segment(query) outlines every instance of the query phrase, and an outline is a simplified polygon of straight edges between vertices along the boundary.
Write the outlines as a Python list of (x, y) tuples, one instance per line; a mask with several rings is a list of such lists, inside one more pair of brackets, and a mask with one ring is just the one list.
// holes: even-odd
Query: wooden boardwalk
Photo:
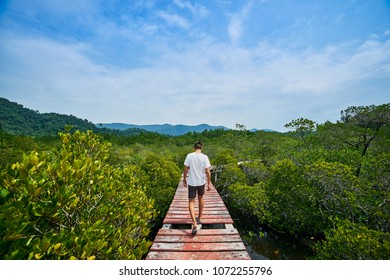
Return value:
[[(146, 258), (148, 260), (247, 260), (251, 259), (243, 243), (237, 230), (233, 226), (233, 221), (229, 214), (227, 209), (215, 188), (211, 185), (211, 191), (206, 191), (204, 198), (205, 204), (202, 217), (202, 227), (195, 236), (191, 234), (191, 228), (192, 222), (188, 208), (188, 190), (183, 185), (182, 179), (179, 184), (173, 200), (163, 222), (163, 226), (159, 231), (149, 252)], [(198, 214), (198, 202), (196, 198), (195, 205), (195, 213)]]

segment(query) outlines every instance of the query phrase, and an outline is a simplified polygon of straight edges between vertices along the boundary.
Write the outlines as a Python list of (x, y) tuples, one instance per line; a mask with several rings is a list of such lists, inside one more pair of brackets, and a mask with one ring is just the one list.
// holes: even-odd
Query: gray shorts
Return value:
[(188, 198), (190, 199), (194, 199), (196, 197), (196, 193), (198, 193), (198, 196), (203, 196), (205, 192), (205, 185), (195, 186), (188, 185)]

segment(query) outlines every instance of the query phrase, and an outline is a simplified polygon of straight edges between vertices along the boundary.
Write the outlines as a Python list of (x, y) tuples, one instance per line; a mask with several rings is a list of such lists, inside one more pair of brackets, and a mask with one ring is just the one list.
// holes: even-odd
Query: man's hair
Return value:
[(194, 144), (194, 148), (197, 149), (202, 149), (203, 147), (203, 143), (202, 145), (201, 141), (196, 141)]

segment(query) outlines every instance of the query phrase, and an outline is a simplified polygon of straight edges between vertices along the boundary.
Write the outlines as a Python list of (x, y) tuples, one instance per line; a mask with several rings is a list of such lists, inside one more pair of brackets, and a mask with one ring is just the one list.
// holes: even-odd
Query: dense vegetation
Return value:
[(36, 136), (41, 135), (56, 135), (59, 131), (63, 131), (66, 125), (72, 125), (74, 129), (83, 131), (90, 130), (96, 130), (95, 125), (87, 120), (83, 120), (71, 115), (70, 116), (56, 113), (42, 113), (26, 108), (19, 104), (0, 97), (0, 125), (2, 130), (11, 134), (18, 135), (32, 135)]
[(213, 181), (229, 208), (251, 219), (258, 228), (265, 226), (280, 233), (313, 239), (314, 259), (390, 259), (390, 188), (390, 103), (378, 106), (349, 107), (341, 113), (341, 119), (335, 123), (317, 124), (301, 117), (285, 125), (293, 131), (287, 134), (260, 131), (248, 132), (243, 125), (238, 125), (236, 130), (213, 130), (173, 137), (145, 131), (124, 135), (113, 133), (69, 131), (60, 132), (59, 137), (47, 136), (37, 137), (17, 136), (1, 131), (1, 153), (0, 240), (0, 259), (141, 259), (147, 253), (155, 229), (159, 227), (176, 189), (185, 156), (189, 152), (194, 141), (200, 139), (205, 143), (204, 153), (208, 154), (214, 167)]

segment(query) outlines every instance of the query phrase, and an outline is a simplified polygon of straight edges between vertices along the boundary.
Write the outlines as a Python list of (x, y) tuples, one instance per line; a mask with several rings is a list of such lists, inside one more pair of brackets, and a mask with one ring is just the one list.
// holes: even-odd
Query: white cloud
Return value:
[(180, 28), (187, 29), (190, 27), (190, 24), (187, 19), (176, 14), (172, 14), (164, 11), (160, 11), (158, 14), (158, 16), (165, 20), (168, 24), (180, 27)]
[(198, 3), (194, 5), (189, 1), (185, 0), (174, 0), (174, 4), (180, 8), (184, 9), (188, 9), (190, 11), (194, 14), (201, 17), (206, 16), (209, 12), (206, 7), (203, 6), (198, 4)]
[(230, 22), (228, 28), (228, 33), (233, 44), (236, 44), (239, 40), (241, 36), (242, 32), (242, 22), (240, 18), (235, 16), (230, 20)]
[(246, 17), (252, 6), (253, 2), (249, 1), (243, 8), (240, 12), (231, 16), (230, 21), (228, 27), (228, 32), (230, 39), (233, 44), (237, 44), (239, 41), (244, 30), (243, 23)]
[(190, 10), (191, 12), (195, 13), (196, 11), (195, 7), (192, 5), (190, 1), (176, 0), (174, 0), (174, 4), (175, 4), (179, 7), (185, 9), (185, 8)]
[[(205, 39), (193, 44), (187, 44), (180, 53), (164, 49), (147, 68), (114, 69), (95, 62), (87, 56), (93, 46), (83, 44), (63, 44), (47, 39), (23, 37), (1, 31), (0, 54), (0, 90), (6, 97), (33, 109), (71, 114), (97, 122), (109, 122), (158, 123), (162, 122), (194, 124), (203, 123), (219, 124), (234, 127), (235, 122), (242, 123), (249, 127), (283, 129), (283, 125), (293, 119), (304, 116), (320, 122), (326, 120), (324, 116), (338, 114), (343, 104), (361, 105), (358, 97), (366, 93), (357, 86), (373, 79), (380, 79), (389, 85), (390, 53), (390, 40), (384, 41), (371, 39), (359, 45), (334, 45), (321, 50), (308, 50), (302, 53), (296, 53), (265, 42), (252, 49), (246, 49)], [(387, 98), (382, 91), (372, 94), (373, 101)]]

